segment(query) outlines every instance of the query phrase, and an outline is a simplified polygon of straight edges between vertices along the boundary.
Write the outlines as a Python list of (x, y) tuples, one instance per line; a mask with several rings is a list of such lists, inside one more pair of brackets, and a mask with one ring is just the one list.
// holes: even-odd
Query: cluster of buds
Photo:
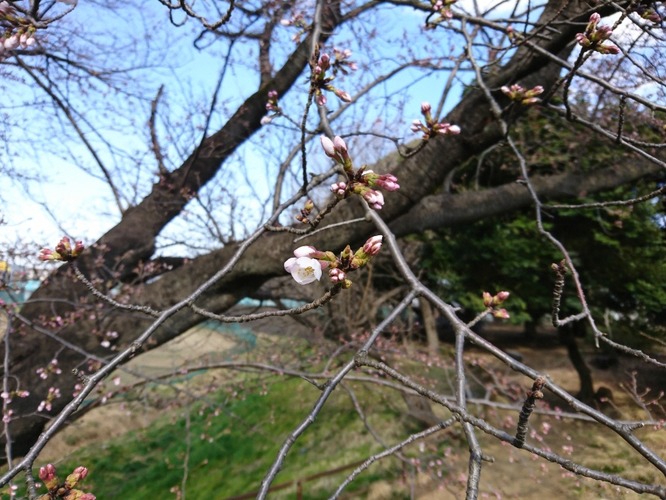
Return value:
[(119, 336), (118, 332), (116, 331), (107, 331), (105, 335), (105, 337), (100, 343), (101, 347), (108, 349), (112, 349), (113, 347), (113, 343)]
[(663, 19), (662, 15), (652, 6), (648, 5), (640, 4), (635, 7), (635, 10), (641, 18), (646, 20), (656, 25), (660, 25), (662, 23)]
[(305, 203), (303, 208), (300, 210), (300, 214), (295, 217), (297, 221), (307, 224), (309, 221), (309, 217), (312, 212), (314, 208), (314, 202), (309, 198)]
[(270, 90), (267, 95), (268, 99), (267, 103), (266, 104), (266, 110), (268, 111), (279, 112), (280, 110), (278, 104), (278, 94), (276, 90)]
[(37, 412), (41, 412), (45, 410), (49, 413), (52, 409), (52, 405), (53, 401), (61, 396), (60, 390), (55, 387), (50, 387), (45, 400), (43, 400), (38, 404)]
[(11, 402), (14, 397), (24, 398), (29, 396), (30, 392), (26, 390), (14, 390), (16, 391), (6, 392), (4, 391), (0, 393), (0, 397), (5, 401), (6, 404), (12, 403)]
[(274, 113), (270, 116), (264, 116), (261, 121), (262, 124), (266, 124), (271, 122), (273, 118), (281, 114), (281, 110), (278, 104), (278, 92), (275, 90), (270, 90), (267, 95), (268, 99), (265, 107), (267, 111)]
[[(324, 52), (319, 58), (315, 64), (313, 64), (312, 73), (310, 78), (311, 86), (314, 91), (316, 101), (319, 106), (324, 106), (327, 101), (324, 91), (328, 91), (332, 92), (340, 99), (345, 102), (351, 102), (351, 96), (346, 92), (331, 85), (335, 76), (328, 76), (327, 72), (330, 70), (335, 74), (337, 70), (341, 68), (343, 63), (351, 68), (352, 63), (346, 60), (348, 56), (338, 62), (338, 58), (333, 62), (338, 64), (333, 67), (330, 56)], [(344, 55), (347, 51), (341, 52)], [(351, 52), (348, 52), (350, 57)]]
[(0, 2), (0, 26), (4, 27), (5, 31), (0, 37), (0, 57), (11, 51), (18, 49), (26, 49), (37, 43), (34, 37), (35, 27), (25, 18), (17, 16), (16, 10), (12, 4), (4, 0)]
[(45, 261), (62, 261), (67, 262), (75, 260), (83, 251), (85, 247), (81, 241), (76, 241), (74, 247), (72, 247), (69, 237), (63, 237), (55, 247), (55, 251), (45, 248), (41, 250), (39, 257), (40, 260)]
[(520, 34), (516, 32), (512, 25), (508, 25), (506, 28), (505, 32), (509, 40), (512, 44), (516, 43), (520, 38)]
[(0, 396), (3, 400), (3, 415), (2, 419), (3, 423), (7, 424), (12, 420), (14, 412), (13, 410), (8, 408), (8, 406), (11, 402), (14, 397), (26, 398), (30, 395), (29, 391), (25, 390), (14, 390), (16, 391), (7, 392), (3, 391)]
[(304, 246), (297, 248), (294, 252), (294, 256), (285, 261), (284, 268), (294, 279), (299, 284), (304, 285), (320, 280), (324, 270), (328, 269), (328, 275), (332, 284), (341, 286), (341, 288), (347, 289), (352, 286), (352, 281), (347, 277), (349, 273), (367, 265), (371, 258), (380, 252), (383, 236), (377, 235), (368, 239), (363, 246), (354, 253), (348, 244), (338, 257), (331, 251), (320, 251), (312, 246)]
[(452, 19), (453, 15), (451, 8), (451, 6), (457, 2), (457, 0), (430, 0), (433, 13), (435, 13), (440, 16), (433, 21), (428, 21), (425, 27), (433, 27), (437, 24)]
[(432, 110), (431, 105), (427, 102), (423, 102), (421, 105), (421, 112), (425, 120), (425, 125), (419, 119), (412, 121), (411, 130), (416, 133), (421, 132), (423, 133), (423, 140), (427, 140), (437, 135), (455, 135), (460, 134), (461, 130), (459, 126), (444, 122), (440, 122), (432, 116)]
[(355, 194), (364, 198), (373, 209), (380, 210), (384, 204), (384, 196), (377, 188), (387, 191), (395, 191), (399, 189), (398, 179), (393, 174), (377, 174), (370, 170), (366, 171), (364, 166), (355, 171), (346, 144), (343, 139), (337, 136), (332, 140), (325, 136), (321, 136), (321, 141), (325, 154), (343, 167), (347, 180), (334, 183), (330, 188), (332, 193), (338, 198), (342, 199), (351, 194)]
[(81, 466), (77, 467), (62, 483), (58, 477), (55, 466), (50, 463), (39, 469), (39, 477), (43, 484), (48, 489), (48, 493), (41, 496), (38, 500), (51, 500), (55, 499), (74, 500), (95, 500), (96, 498), (93, 494), (84, 492), (75, 488), (88, 476), (88, 468)]
[(613, 29), (608, 25), (598, 26), (601, 16), (597, 13), (593, 13), (590, 17), (584, 33), (579, 33), (575, 36), (577, 41), (584, 51), (588, 50), (595, 51), (601, 54), (618, 54), (620, 51), (618, 47), (612, 43), (603, 43), (610, 38)]
[(537, 96), (542, 94), (544, 92), (544, 88), (539, 85), (527, 90), (517, 83), (509, 87), (507, 86), (502, 86), (501, 91), (513, 101), (527, 106), (536, 103), (541, 101)]
[(508, 319), (510, 316), (508, 312), (505, 308), (498, 307), (505, 302), (509, 298), (510, 293), (506, 291), (499, 291), (496, 295), (492, 295), (488, 292), (484, 291), (482, 295), (484, 305), (493, 316), (494, 317), (500, 319)]
[(48, 378), (49, 374), (60, 375), (62, 372), (58, 364), (58, 360), (54, 357), (45, 368), (40, 367), (36, 369), (36, 372), (40, 378), (40, 379), (45, 380)]
[(301, 12), (295, 14), (289, 19), (282, 19), (280, 22), (282, 26), (289, 27), (295, 27), (299, 29), (297, 33), (292, 36), (292, 41), (296, 42), (300, 42), (301, 36), (308, 31), (308, 26), (305, 20), (304, 14)]
[(0, 52), (7, 51), (11, 51), (19, 48), (26, 49), (37, 43), (34, 37), (34, 29), (29, 28), (23, 31), (18, 31), (8, 36), (5, 33), (5, 36), (2, 40), (2, 44), (0, 44)]
[(352, 54), (351, 50), (347, 49), (342, 50), (334, 47), (333, 50), (334, 59), (331, 64), (333, 70), (333, 74), (336, 75), (338, 71), (346, 75), (351, 71), (354, 71), (358, 69), (356, 62), (350, 60)]

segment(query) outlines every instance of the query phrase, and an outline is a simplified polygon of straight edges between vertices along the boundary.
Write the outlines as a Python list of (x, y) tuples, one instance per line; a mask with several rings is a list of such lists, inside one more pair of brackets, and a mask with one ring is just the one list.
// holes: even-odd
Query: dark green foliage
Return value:
[[(588, 209), (543, 209), (544, 224), (568, 249), (579, 272), (589, 304), (600, 327), (625, 342), (636, 345), (641, 341), (638, 331), (662, 336), (666, 318), (666, 242), (664, 238), (664, 207), (657, 199), (630, 206), (611, 206)], [(481, 292), (507, 290), (513, 294), (506, 305), (515, 323), (534, 322), (550, 312), (554, 277), (549, 267), (563, 258), (560, 252), (537, 231), (534, 208), (514, 214), (485, 220), (469, 225), (446, 229), (426, 240), (425, 266), (435, 272), (433, 281), (446, 288), (445, 295), (472, 311), (482, 310)], [(624, 161), (624, 153), (607, 140), (581, 133), (574, 125), (558, 129), (549, 125), (548, 115), (535, 109), (527, 122), (512, 133), (521, 139), (519, 146), (526, 154), (530, 175), (554, 175), (565, 169), (586, 170), (611, 167), (614, 162)], [(516, 159), (507, 148), (498, 148), (485, 157), (481, 168), (476, 160), (462, 168), (452, 184), (454, 190), (461, 191), (508, 182), (520, 176)], [(575, 204), (635, 198), (659, 188), (664, 179), (653, 179), (600, 194), (571, 200)], [(581, 312), (569, 275), (563, 299), (562, 315)]]

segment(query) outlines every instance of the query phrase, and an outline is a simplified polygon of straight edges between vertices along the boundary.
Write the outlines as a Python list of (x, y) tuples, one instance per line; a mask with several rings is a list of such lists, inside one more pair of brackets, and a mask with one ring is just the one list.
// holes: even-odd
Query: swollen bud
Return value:
[(67, 476), (65, 483), (68, 488), (73, 488), (77, 485), (79, 481), (83, 480), (88, 474), (88, 469), (82, 466), (78, 466), (72, 473)]
[(57, 486), (59, 481), (56, 475), (56, 469), (53, 464), (48, 464), (39, 469), (39, 478), (43, 481), (46, 488), (50, 490)]
[(363, 247), (363, 251), (369, 256), (374, 256), (378, 254), (381, 248), (382, 244), (383, 236), (381, 235), (375, 235), (367, 240)]

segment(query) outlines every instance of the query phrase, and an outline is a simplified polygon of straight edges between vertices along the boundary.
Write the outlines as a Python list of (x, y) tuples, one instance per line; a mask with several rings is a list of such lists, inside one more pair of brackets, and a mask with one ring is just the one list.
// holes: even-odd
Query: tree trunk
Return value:
[(585, 325), (581, 322), (573, 322), (558, 328), (558, 334), (561, 342), (567, 349), (568, 355), (578, 375), (580, 386), (579, 391), (576, 397), (582, 401), (590, 404), (594, 404), (594, 393), (593, 382), (590, 370), (585, 361), (577, 345), (576, 336), (584, 336), (585, 332)]
[(427, 342), (428, 351), (431, 356), (437, 356), (439, 353), (439, 340), (437, 331), (435, 318), (432, 307), (427, 299), (421, 297), (419, 300)]
[[(26, 453), (48, 421), (34, 412), (56, 382), (63, 396), (52, 402), (54, 415), (66, 405), (77, 381), (72, 369), (92, 373), (101, 364), (89, 356), (108, 357), (109, 351), (100, 346), (100, 335), (110, 331), (117, 332), (118, 345), (130, 345), (153, 320), (136, 312), (99, 309), (85, 286), (73, 283), (69, 265), (64, 265), (49, 278), (21, 310), (22, 319), (14, 320), (9, 340), (9, 366), (3, 367), (11, 377), (30, 389), (30, 397), (14, 399), (12, 406), (16, 416), (9, 425), (15, 453)], [(247, 99), (225, 126), (205, 140), (164, 184), (159, 183), (141, 203), (125, 212), (121, 221), (78, 259), (80, 268), (90, 277), (99, 278), (101, 289), (110, 289), (132, 278), (136, 267), (151, 260), (156, 237), (169, 221), (179, 214), (193, 194), (212, 178), (232, 152), (260, 127), (268, 91), (274, 87), (282, 95), (301, 76), (308, 60), (311, 40), (307, 37), (272, 80)], [(393, 154), (381, 161), (377, 171), (391, 171), (400, 178), (401, 190), (389, 199), (381, 214), (398, 235), (475, 220), (530, 205), (531, 197), (523, 185), (513, 183), (485, 191), (450, 194), (432, 194), (452, 169), (504, 138), (482, 90), (471, 88), (445, 120), (460, 126), (464, 134), (430, 140), (419, 154), (406, 159)], [(292, 234), (267, 233), (254, 243), (232, 270), (195, 301), (197, 305), (215, 313), (223, 312), (272, 277), (284, 273), (283, 263), (294, 247)], [(167, 272), (155, 281), (141, 286), (129, 301), (163, 310), (183, 299), (228, 262), (240, 245), (229, 245)], [(606, 189), (655, 172), (656, 167), (637, 160), (586, 174), (567, 173), (532, 179), (537, 191), (552, 198)], [(547, 91), (559, 78), (561, 67), (543, 54), (522, 43), (508, 63), (486, 79), (491, 90), (520, 81), (524, 86), (543, 85)], [(540, 22), (545, 25), (557, 20), (563, 21), (549, 39), (541, 35), (531, 39), (545, 51), (566, 59), (576, 33), (589, 17), (588, 4), (561, 0), (551, 0), (545, 7)], [(327, 250), (338, 250), (348, 243), (362, 242), (373, 228), (356, 223), (320, 233), (303, 243)], [(202, 320), (187, 308), (171, 317), (151, 338), (150, 348), (163, 344)], [(53, 377), (43, 380), (35, 375), (36, 368), (47, 366), (55, 353), (62, 373), (54, 383)], [(360, 206), (349, 199), (331, 218), (331, 223), (359, 216)], [(324, 38), (336, 28), (339, 17), (334, 11), (328, 17)], [(493, 92), (500, 104), (509, 102), (498, 89)], [(521, 116), (517, 113), (505, 117), (509, 123)], [(44, 329), (55, 329), (57, 335), (47, 336)], [(63, 341), (79, 350), (63, 347)]]

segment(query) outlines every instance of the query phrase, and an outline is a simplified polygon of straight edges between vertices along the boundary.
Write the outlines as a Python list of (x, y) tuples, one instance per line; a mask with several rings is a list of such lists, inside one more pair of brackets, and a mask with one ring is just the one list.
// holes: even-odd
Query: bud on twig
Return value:
[(517, 448), (521, 448), (525, 442), (528, 420), (536, 405), (536, 401), (543, 398), (543, 394), (542, 389), (546, 382), (545, 377), (539, 377), (533, 382), (532, 390), (527, 392), (527, 397), (520, 412), (516, 435), (513, 443)]

